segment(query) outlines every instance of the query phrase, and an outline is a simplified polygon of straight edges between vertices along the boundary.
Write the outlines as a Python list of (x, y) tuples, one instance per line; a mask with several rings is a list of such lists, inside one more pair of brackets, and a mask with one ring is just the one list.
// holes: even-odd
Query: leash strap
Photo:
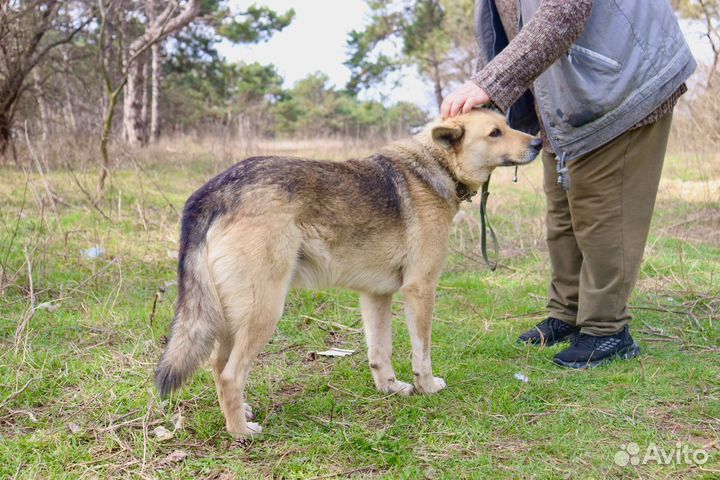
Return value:
[[(481, 234), (481, 251), (484, 261), (491, 271), (495, 271), (498, 265), (499, 249), (497, 238), (494, 230), (487, 217), (487, 200), (489, 196), (489, 187), (490, 177), (482, 186), (480, 206)], [(494, 262), (489, 259), (487, 251), (487, 231), (489, 230), (493, 245), (495, 262)]]

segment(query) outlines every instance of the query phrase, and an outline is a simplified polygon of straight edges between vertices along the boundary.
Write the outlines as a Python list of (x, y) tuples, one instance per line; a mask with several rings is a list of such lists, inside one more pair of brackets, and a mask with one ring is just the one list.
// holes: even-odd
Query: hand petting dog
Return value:
[(443, 119), (454, 117), (460, 114), (464, 114), (468, 113), (474, 108), (488, 104), (490, 99), (486, 92), (475, 83), (471, 81), (467, 81), (444, 98), (441, 107), (441, 115)]

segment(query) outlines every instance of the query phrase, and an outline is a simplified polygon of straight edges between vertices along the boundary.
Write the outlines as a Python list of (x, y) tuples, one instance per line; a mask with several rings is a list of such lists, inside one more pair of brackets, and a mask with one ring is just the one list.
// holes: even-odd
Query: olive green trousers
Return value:
[(638, 277), (658, 189), (672, 118), (670, 113), (653, 124), (629, 131), (602, 147), (568, 163), (571, 187), (567, 192), (557, 183), (556, 160), (555, 155), (543, 153), (544, 188), (547, 198), (547, 242), (552, 271), (547, 308), (550, 316), (581, 327), (581, 332), (591, 335), (613, 335), (632, 320), (628, 308), (628, 300)]

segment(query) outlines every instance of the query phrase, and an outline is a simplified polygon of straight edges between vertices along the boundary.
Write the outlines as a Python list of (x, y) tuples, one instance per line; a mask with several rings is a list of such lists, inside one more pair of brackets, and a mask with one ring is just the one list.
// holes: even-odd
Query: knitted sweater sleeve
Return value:
[(593, 0), (542, 0), (533, 17), (510, 42), (508, 46), (475, 75), (472, 80), (481, 87), (501, 110), (506, 111), (532, 84), (535, 79), (567, 51), (571, 45), (582, 33), (591, 15)]

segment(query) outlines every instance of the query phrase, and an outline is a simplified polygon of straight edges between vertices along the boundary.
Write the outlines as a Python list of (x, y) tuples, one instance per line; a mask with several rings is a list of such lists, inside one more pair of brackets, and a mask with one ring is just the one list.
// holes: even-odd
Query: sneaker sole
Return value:
[(634, 343), (626, 347), (625, 347), (614, 354), (605, 358), (599, 360), (586, 362), (567, 362), (554, 358), (553, 362), (558, 365), (569, 368), (578, 369), (587, 369), (597, 367), (608, 363), (616, 359), (628, 360), (637, 356), (641, 353), (641, 348), (636, 344)]
[(545, 342), (541, 341), (535, 342), (529, 339), (525, 340), (518, 338), (518, 342), (526, 345), (537, 346), (543, 346), (547, 347), (555, 345), (559, 343), (567, 342), (572, 341), (576, 334), (572, 333), (566, 336), (559, 339), (555, 339), (551, 341), (547, 341)]

